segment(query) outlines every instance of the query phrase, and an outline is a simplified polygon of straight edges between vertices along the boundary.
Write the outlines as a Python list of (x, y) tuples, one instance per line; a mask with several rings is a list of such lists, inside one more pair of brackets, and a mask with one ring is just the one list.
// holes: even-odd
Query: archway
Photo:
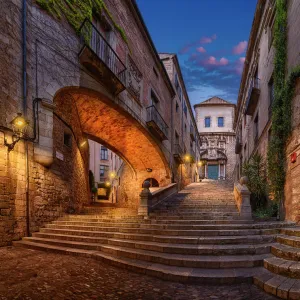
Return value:
[(129, 113), (127, 111), (103, 94), (90, 89), (70, 87), (60, 90), (56, 95), (54, 101), (56, 106), (55, 110), (55, 114), (65, 122), (69, 124), (76, 136), (83, 135), (107, 147), (121, 157), (126, 163), (123, 170), (124, 174), (122, 181), (122, 188), (120, 192), (120, 199), (118, 196), (118, 204), (128, 206), (138, 206), (139, 200), (138, 196), (141, 189), (141, 183), (150, 176), (147, 170), (152, 169), (151, 175), (156, 178), (159, 185), (163, 186), (170, 183), (170, 172), (167, 160), (159, 146), (145, 127)]
[(150, 182), (150, 187), (159, 187), (159, 185), (158, 181), (154, 178), (147, 178), (143, 183), (146, 181)]

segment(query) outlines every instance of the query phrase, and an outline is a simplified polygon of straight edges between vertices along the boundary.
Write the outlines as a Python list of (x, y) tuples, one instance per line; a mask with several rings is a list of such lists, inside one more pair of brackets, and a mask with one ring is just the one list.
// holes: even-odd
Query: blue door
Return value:
[(208, 165), (208, 178), (211, 179), (217, 180), (218, 178), (218, 165)]

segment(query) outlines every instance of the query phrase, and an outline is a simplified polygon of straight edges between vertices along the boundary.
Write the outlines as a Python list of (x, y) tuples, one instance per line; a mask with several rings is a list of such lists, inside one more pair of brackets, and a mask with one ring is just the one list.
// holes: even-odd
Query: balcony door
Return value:
[(92, 36), (91, 47), (92, 49), (110, 69), (114, 74), (117, 74), (116, 57), (114, 53), (115, 47), (115, 42), (114, 33), (111, 26), (107, 21), (103, 20), (99, 20), (98, 18), (94, 18), (93, 23), (94, 27), (92, 31)]

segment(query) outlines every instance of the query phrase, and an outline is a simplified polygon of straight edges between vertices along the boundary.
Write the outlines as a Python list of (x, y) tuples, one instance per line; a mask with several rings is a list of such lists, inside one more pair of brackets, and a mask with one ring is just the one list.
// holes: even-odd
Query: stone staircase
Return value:
[[(146, 219), (127, 212), (124, 216), (120, 217), (120, 210), (117, 214), (114, 208), (97, 208), (96, 212), (89, 208), (86, 215), (69, 215), (47, 225), (31, 237), (27, 237), (13, 245), (36, 249), (92, 257), (126, 269), (168, 280), (192, 283), (208, 283), (212, 284), (250, 282), (255, 278), (255, 283), (262, 287), (268, 292), (275, 293), (266, 288), (271, 277), (279, 276), (283, 278), (292, 274), (294, 278), (299, 278), (299, 269), (286, 273), (284, 268), (278, 269), (277, 264), (290, 270), (288, 266), (289, 259), (300, 260), (300, 255), (296, 247), (300, 245), (300, 238), (296, 236), (300, 232), (293, 223), (273, 221), (269, 222), (254, 222), (250, 220), (242, 220), (239, 215), (230, 189), (223, 185), (219, 186), (214, 183), (203, 183), (191, 185), (176, 195), (159, 205), (153, 213)], [(299, 298), (292, 297), (283, 299), (300, 299), (299, 279), (290, 282), (290, 288), (297, 289)]]
[(271, 246), (271, 256), (264, 259), (264, 265), (265, 269), (261, 273), (254, 275), (254, 283), (262, 288), (267, 292), (283, 299), (300, 299), (300, 227), (297, 228), (281, 229), (279, 235), (277, 235), (275, 244)]

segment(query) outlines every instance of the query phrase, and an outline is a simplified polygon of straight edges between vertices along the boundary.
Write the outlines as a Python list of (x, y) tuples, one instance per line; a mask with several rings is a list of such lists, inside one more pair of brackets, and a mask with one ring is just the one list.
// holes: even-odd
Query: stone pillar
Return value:
[(235, 183), (234, 190), (234, 194), (237, 205), (241, 218), (242, 219), (247, 220), (251, 220), (252, 218), (252, 210), (250, 202), (250, 196), (251, 194), (249, 190), (246, 185), (248, 181), (247, 177), (243, 177), (240, 179), (240, 183)]
[(151, 185), (149, 181), (145, 181), (143, 184), (143, 189), (141, 193), (140, 194), (140, 205), (138, 209), (138, 215), (140, 215), (146, 217), (148, 216), (151, 208), (151, 199), (152, 195), (149, 189), (150, 185)]
[(218, 165), (218, 178), (220, 181), (221, 177), (221, 171), (220, 162)]
[(34, 149), (34, 160), (39, 163), (48, 168), (53, 162), (53, 114), (54, 106), (52, 102), (46, 99), (41, 99), (43, 100), (36, 104), (39, 105), (38, 113), (39, 123), (39, 129), (38, 144), (35, 144)]
[(224, 163), (224, 181), (226, 178), (226, 163)]

